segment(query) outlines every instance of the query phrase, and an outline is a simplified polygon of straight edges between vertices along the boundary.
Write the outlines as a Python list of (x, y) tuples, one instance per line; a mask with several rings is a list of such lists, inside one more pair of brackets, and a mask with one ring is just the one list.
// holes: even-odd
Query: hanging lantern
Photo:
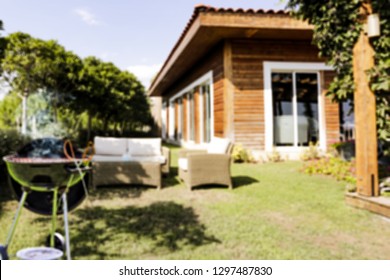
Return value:
[(368, 37), (375, 37), (380, 36), (380, 21), (379, 14), (371, 14), (368, 16), (367, 23), (367, 33)]

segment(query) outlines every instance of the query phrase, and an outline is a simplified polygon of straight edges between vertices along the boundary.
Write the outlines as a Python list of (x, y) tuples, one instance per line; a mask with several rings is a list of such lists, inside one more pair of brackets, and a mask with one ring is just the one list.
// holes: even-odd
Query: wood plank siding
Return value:
[(323, 82), (322, 93), (324, 95), (325, 105), (325, 121), (327, 141), (327, 148), (334, 143), (340, 141), (340, 126), (339, 107), (339, 103), (333, 102), (330, 97), (326, 97), (327, 90), (335, 75), (335, 73), (330, 71), (326, 71), (322, 73)]
[[(214, 109), (214, 135), (220, 137), (224, 137), (224, 106), (223, 97), (224, 93), (223, 56), (223, 45), (220, 44), (212, 50), (201, 60), (180, 77), (175, 85), (166, 91), (168, 94), (164, 95), (164, 99), (166, 100), (179, 92), (193, 82), (211, 70), (213, 73), (213, 85), (214, 101), (213, 105)], [(187, 129), (187, 120), (185, 119), (183, 126), (183, 140), (188, 140)], [(187, 116), (187, 106), (183, 100), (184, 118)]]
[[(318, 58), (318, 49), (308, 40), (253, 39), (232, 39), (221, 42), (178, 79), (176, 83), (166, 91), (163, 99), (167, 100), (210, 71), (212, 71), (213, 82), (212, 87), (213, 96), (214, 136), (221, 137), (228, 137), (236, 143), (241, 143), (246, 148), (257, 150), (265, 150), (265, 125), (263, 69), (264, 61), (293, 62), (324, 62), (324, 59)], [(325, 121), (327, 145), (339, 140), (339, 106), (327, 97), (323, 97), (325, 108)], [(204, 113), (198, 110), (200, 100), (199, 87), (194, 87), (195, 115), (195, 143), (202, 143), (200, 127), (201, 119)], [(188, 95), (183, 94), (183, 141), (189, 141), (188, 112)], [(322, 90), (324, 96), (334, 74), (331, 71), (320, 72)]]
[[(232, 41), (233, 78), (233, 82), (235, 90), (234, 97), (234, 121), (235, 143), (241, 143), (247, 148), (261, 150), (265, 150), (265, 127), (264, 100), (263, 61), (270, 61), (301, 62), (324, 62), (318, 56), (318, 50), (309, 41), (303, 40), (261, 40), (241, 39)], [(332, 125), (335, 124), (333, 119)], [(327, 107), (330, 104), (326, 103)]]

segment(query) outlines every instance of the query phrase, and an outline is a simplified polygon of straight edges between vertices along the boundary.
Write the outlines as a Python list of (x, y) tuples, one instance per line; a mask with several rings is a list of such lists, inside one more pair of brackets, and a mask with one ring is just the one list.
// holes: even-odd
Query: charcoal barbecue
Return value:
[[(51, 228), (47, 243), (48, 247), (64, 250), (66, 250), (67, 259), (71, 259), (70, 248), (68, 220), (68, 212), (74, 209), (83, 201), (87, 194), (87, 186), (88, 176), (85, 176), (90, 169), (89, 165), (92, 155), (93, 147), (89, 145), (83, 154), (74, 150), (72, 143), (70, 141), (53, 138), (44, 138), (34, 140), (22, 148), (16, 154), (7, 156), (3, 158), (7, 166), (10, 184), (16, 195), (19, 199), (19, 205), (15, 215), (6, 240), (5, 245), (0, 245), (0, 253), (1, 259), (8, 259), (8, 254), (7, 250), (14, 234), (23, 206), (33, 212), (43, 215), (51, 215)], [(58, 214), (64, 214), (65, 239), (56, 231), (56, 222)]]

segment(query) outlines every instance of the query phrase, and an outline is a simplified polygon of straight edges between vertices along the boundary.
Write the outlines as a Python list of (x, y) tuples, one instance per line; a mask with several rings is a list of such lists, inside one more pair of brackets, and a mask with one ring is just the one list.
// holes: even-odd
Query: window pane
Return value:
[(179, 114), (178, 109), (178, 102), (179, 101), (175, 100), (173, 105), (174, 107), (174, 139), (177, 140), (178, 140), (178, 112)]
[(182, 98), (179, 98), (178, 101), (179, 112), (178, 125), (179, 126), (178, 131), (179, 131), (178, 136), (178, 140), (180, 140), (182, 139), (183, 127), (184, 118), (183, 113), (183, 107), (182, 109), (183, 103)]
[(297, 117), (298, 129), (298, 146), (308, 146), (309, 142), (316, 143), (318, 142), (319, 138), (318, 111), (318, 85), (317, 74), (313, 73), (297, 73), (296, 76), (297, 107), (298, 119)]
[(189, 94), (189, 98), (190, 116), (190, 140), (195, 140), (195, 109), (194, 98), (194, 94), (195, 93), (191, 92)]
[(203, 141), (206, 143), (210, 142), (211, 138), (211, 101), (209, 85), (205, 85), (204, 87), (203, 85), (203, 96), (204, 106), (203, 104), (204, 112), (204, 137)]
[(345, 141), (351, 140), (354, 139), (354, 117), (353, 104), (352, 100), (345, 100), (347, 101), (340, 102), (339, 108), (340, 116), (340, 140)]
[(290, 146), (294, 145), (294, 129), (293, 106), (293, 81), (291, 73), (272, 73), (272, 83), (273, 105), (274, 129), (274, 146)]

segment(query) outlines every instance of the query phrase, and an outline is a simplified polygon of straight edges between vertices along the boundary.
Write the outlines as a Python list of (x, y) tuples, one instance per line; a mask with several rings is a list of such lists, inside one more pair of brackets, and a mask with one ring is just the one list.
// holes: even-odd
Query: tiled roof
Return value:
[(190, 28), (193, 23), (196, 19), (200, 13), (220, 13), (220, 14), (224, 13), (245, 14), (253, 14), (284, 15), (289, 15), (289, 12), (285, 10), (281, 10), (275, 11), (276, 10), (250, 9), (244, 9), (240, 8), (236, 9), (230, 8), (218, 8), (201, 4), (196, 5), (193, 13), (187, 24), (184, 29), (177, 42), (174, 46), (156, 77), (155, 81), (152, 81), (151, 88), (162, 70), (170, 59), (177, 48), (180, 44)]
[(218, 8), (201, 4), (197, 5), (196, 5), (193, 13), (185, 28), (180, 37), (173, 50), (174, 51), (181, 41), (185, 35), (192, 24), (201, 12), (206, 13), (224, 13), (247, 14), (273, 14), (288, 15), (289, 13), (288, 11), (284, 10), (279, 10), (277, 11), (273, 10), (269, 10), (257, 9), (259, 10), (251, 9), (245, 9), (237, 8), (239, 9), (227, 8)]
[(236, 9), (230, 8), (218, 8), (201, 4), (200, 4), (196, 6), (195, 5), (195, 9), (194, 13), (205, 12), (209, 12), (230, 13), (242, 13), (263, 14), (287, 14), (289, 13), (285, 10), (281, 10), (275, 11), (276, 10), (250, 9), (244, 9), (240, 8)]

